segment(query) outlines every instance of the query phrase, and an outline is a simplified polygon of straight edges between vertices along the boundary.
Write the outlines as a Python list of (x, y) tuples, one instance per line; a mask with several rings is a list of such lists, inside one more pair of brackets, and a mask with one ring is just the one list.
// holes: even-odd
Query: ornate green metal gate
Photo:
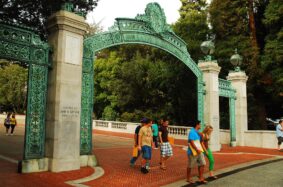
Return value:
[(92, 150), (91, 140), (92, 138), (92, 119), (93, 97), (93, 91), (94, 87), (93, 78), (93, 65), (95, 52), (112, 46), (124, 44), (143, 44), (153, 46), (161, 49), (173, 55), (190, 68), (197, 78), (198, 111), (198, 118), (203, 121), (204, 86), (203, 77), (202, 73), (194, 61), (191, 59), (186, 47), (186, 43), (175, 34), (166, 22), (166, 18), (163, 9), (156, 3), (149, 3), (146, 8), (145, 13), (146, 14), (138, 15), (134, 19), (126, 18), (117, 18), (113, 27), (107, 32), (91, 36), (84, 40), (83, 71), (82, 84), (82, 99), (81, 122), (81, 155), (87, 154), (91, 154)]
[(236, 90), (232, 88), (231, 83), (230, 81), (222, 79), (219, 79), (219, 96), (224, 97), (225, 97), (229, 98), (229, 107), (230, 125), (230, 144), (232, 145), (234, 144), (235, 146), (236, 139), (235, 114), (235, 106), (236, 94)]
[(47, 85), (48, 66), (50, 66), (48, 58), (50, 49), (47, 43), (43, 42), (37, 34), (30, 28), (8, 23), (0, 22), (0, 58), (4, 58), (10, 60), (14, 60), (27, 63), (29, 68), (28, 79), (28, 84), (26, 120), (24, 150), (24, 159), (44, 158), (45, 130), (45, 116)]

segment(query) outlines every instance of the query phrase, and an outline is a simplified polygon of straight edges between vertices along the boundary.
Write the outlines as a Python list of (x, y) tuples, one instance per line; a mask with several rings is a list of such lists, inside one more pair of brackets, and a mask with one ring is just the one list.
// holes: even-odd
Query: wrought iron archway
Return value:
[(194, 74), (197, 78), (198, 111), (198, 118), (203, 122), (204, 98), (204, 85), (202, 72), (191, 58), (187, 50), (186, 43), (175, 34), (166, 22), (166, 18), (163, 10), (158, 3), (149, 3), (145, 10), (145, 14), (137, 15), (134, 19), (126, 18), (116, 18), (115, 24), (106, 32), (90, 36), (84, 40), (83, 63), (82, 90), (82, 99), (81, 122), (81, 155), (86, 154), (91, 154), (92, 150), (92, 129), (93, 95), (94, 84), (93, 79), (93, 65), (95, 53), (103, 49), (122, 44), (143, 44), (156, 47), (168, 52), (184, 63)]
[(25, 126), (24, 155), (24, 160), (30, 159), (43, 158), (45, 154), (45, 120), (47, 89), (47, 85), (48, 67), (50, 66), (49, 59), (49, 53), (50, 49), (47, 43), (42, 41), (32, 28), (22, 26), (10, 23), (0, 22), (0, 58), (4, 58), (8, 60), (13, 60), (26, 63), (28, 64), (28, 76), (27, 99), (26, 121)]

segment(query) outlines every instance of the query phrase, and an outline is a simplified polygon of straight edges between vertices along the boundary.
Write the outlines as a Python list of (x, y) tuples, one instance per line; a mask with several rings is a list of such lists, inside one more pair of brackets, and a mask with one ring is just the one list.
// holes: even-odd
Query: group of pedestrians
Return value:
[(152, 148), (156, 149), (160, 148), (160, 168), (164, 170), (166, 170), (166, 162), (172, 155), (173, 157), (173, 151), (168, 138), (168, 130), (167, 128), (169, 123), (168, 119), (164, 118), (160, 120), (160, 124), (158, 127), (157, 121), (153, 121), (147, 118), (143, 118), (140, 125), (136, 127), (135, 131), (134, 140), (135, 144), (133, 148), (138, 150), (137, 154), (131, 158), (130, 163), (131, 166), (134, 166), (136, 161), (140, 155), (142, 155), (141, 164), (141, 172), (145, 174), (149, 172), (150, 168), (150, 162), (152, 155)]
[[(156, 124), (158, 123), (147, 118), (143, 118), (140, 125), (136, 127), (135, 131), (134, 140), (134, 149), (137, 149), (137, 154), (131, 158), (130, 163), (131, 166), (134, 166), (136, 162), (140, 155), (142, 155), (141, 166), (141, 172), (145, 174), (149, 172), (150, 168), (150, 163), (152, 152), (152, 148), (156, 149), (160, 148), (160, 167), (162, 170), (166, 170), (166, 163), (169, 158), (173, 156), (173, 152), (168, 136), (168, 129), (169, 121), (166, 119), (161, 119), (159, 125)], [(201, 133), (200, 131), (201, 127), (200, 121), (197, 121), (192, 128), (189, 133), (188, 138), (188, 148), (187, 153), (188, 157), (187, 174), (187, 181), (191, 184), (195, 183), (191, 177), (191, 171), (197, 164), (198, 168), (198, 172), (199, 182), (204, 184), (208, 182), (205, 179), (203, 174), (205, 165), (206, 165), (205, 156), (208, 158), (209, 164), (209, 173), (210, 177), (215, 179), (218, 177), (213, 174), (214, 166), (214, 159), (208, 143), (210, 139), (213, 127), (207, 124)]]
[[(13, 113), (8, 113), (5, 119), (4, 120), (4, 125), (6, 129), (6, 135), (14, 135), (14, 130), (17, 124), (17, 119), (16, 121), (15, 114)], [(9, 131), (10, 127), (11, 129), (10, 134)]]

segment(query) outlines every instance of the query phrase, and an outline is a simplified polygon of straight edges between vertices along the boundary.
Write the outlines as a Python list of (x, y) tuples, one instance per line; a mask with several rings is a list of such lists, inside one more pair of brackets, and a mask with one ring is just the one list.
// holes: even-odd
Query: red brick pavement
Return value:
[[(90, 186), (158, 186), (174, 182), (186, 178), (186, 171), (187, 159), (186, 152), (180, 147), (174, 146), (174, 155), (168, 162), (167, 170), (165, 171), (159, 169), (159, 150), (153, 150), (153, 158), (151, 164), (152, 168), (149, 174), (143, 174), (139, 171), (140, 167), (131, 168), (129, 165), (129, 161), (132, 149), (130, 148), (120, 148), (94, 149), (94, 152), (98, 159), (99, 164), (105, 171), (105, 175), (99, 179), (85, 183)], [(215, 170), (220, 169), (243, 163), (270, 158), (271, 156), (248, 154), (245, 153), (241, 154), (215, 154)], [(251, 152), (253, 151), (261, 153), (262, 152), (266, 154), (266, 149), (243, 147), (231, 148), (225, 145), (221, 151), (221, 152), (226, 153), (247, 152)], [(95, 130), (94, 133), (112, 136), (125, 137), (133, 138), (133, 134), (107, 132)], [(175, 143), (186, 145), (186, 140), (175, 140)], [(279, 151), (271, 150), (269, 151), (275, 154)], [(192, 174), (196, 175), (197, 171), (195, 169)], [(139, 159), (137, 163), (140, 163)]]
[[(131, 153), (131, 148), (123, 148), (101, 149), (94, 149), (94, 152), (97, 157), (101, 167), (105, 170), (105, 175), (99, 179), (85, 183), (90, 186), (154, 186), (158, 186), (170, 183), (179, 180), (186, 178), (186, 171), (187, 159), (186, 152), (180, 147), (174, 147), (174, 156), (168, 161), (167, 170), (165, 171), (159, 169), (159, 150), (153, 150), (153, 157), (151, 165), (152, 167), (151, 172), (145, 175), (139, 171), (139, 165), (132, 169), (129, 165), (129, 161)], [(229, 154), (229, 156), (225, 155), (215, 155), (215, 160), (216, 164), (215, 169), (219, 169), (251, 161), (265, 159), (271, 157), (267, 156), (262, 156), (242, 154), (232, 155)], [(197, 170), (193, 170), (193, 174), (196, 175)]]
[[(153, 150), (152, 168), (149, 174), (144, 175), (139, 170), (139, 166), (132, 168), (128, 165), (132, 150), (131, 147), (123, 146), (118, 148), (104, 148), (102, 147), (94, 149), (94, 154), (97, 156), (100, 166), (104, 169), (105, 173), (101, 178), (85, 183), (90, 186), (128, 186), (158, 186), (170, 183), (181, 179), (185, 179), (187, 160), (185, 151), (180, 147), (174, 147), (174, 156), (168, 162), (168, 169), (165, 171), (159, 169), (159, 150)], [(12, 187), (16, 186), (31, 187), (68, 186), (65, 182), (71, 180), (82, 178), (90, 175), (94, 172), (92, 168), (88, 167), (82, 168), (81, 170), (56, 173), (46, 172), (30, 174), (20, 174), (16, 173), (17, 169), (17, 165), (0, 159), (0, 187)], [(231, 148), (227, 146), (223, 146), (221, 153), (234, 153), (243, 152), (239, 154), (215, 154), (215, 170), (243, 163), (270, 158), (271, 156), (251, 154), (247, 153), (255, 153), (275, 155), (283, 155), (283, 153), (276, 150), (247, 147), (239, 147)], [(115, 133), (99, 131), (94, 131), (94, 133), (99, 134), (132, 138), (132, 134)], [(187, 141), (181, 141), (175, 140), (175, 144), (181, 144), (185, 145)], [(197, 174), (194, 170), (192, 174)]]
[(17, 173), (17, 165), (0, 159), (0, 186), (3, 187), (57, 187), (61, 187), (70, 186), (64, 183), (66, 182), (66, 181), (79, 179), (91, 175), (94, 171), (92, 168), (88, 167), (81, 168), (80, 170), (72, 171), (57, 173), (46, 172), (27, 174), (21, 174)]

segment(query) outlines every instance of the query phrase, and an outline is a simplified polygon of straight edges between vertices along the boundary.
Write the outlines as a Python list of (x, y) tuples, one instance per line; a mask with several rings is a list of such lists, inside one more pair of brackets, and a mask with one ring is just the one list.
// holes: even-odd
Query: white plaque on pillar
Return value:
[(65, 55), (65, 62), (68, 63), (76, 65), (80, 65), (81, 61), (82, 61), (80, 53), (81, 53), (81, 41), (80, 37), (78, 37), (71, 35), (67, 34), (66, 37), (66, 43), (65, 48), (66, 46)]

